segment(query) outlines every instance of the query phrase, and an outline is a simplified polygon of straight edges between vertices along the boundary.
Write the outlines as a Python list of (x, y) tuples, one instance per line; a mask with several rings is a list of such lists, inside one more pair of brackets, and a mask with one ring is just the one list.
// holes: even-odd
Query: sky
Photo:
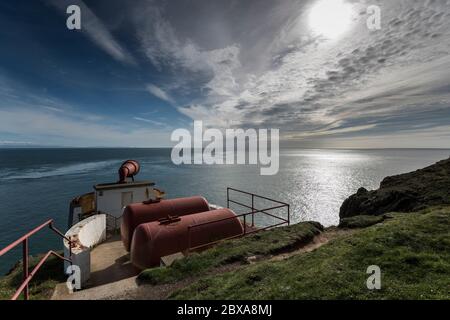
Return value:
[[(39, 0), (0, 1), (0, 146), (147, 147), (171, 146), (170, 135), (177, 128), (192, 128), (193, 120), (202, 120), (206, 127), (223, 129), (230, 128), (280, 129), (281, 145), (306, 148), (450, 148), (450, 0), (282, 0), (129, 0)], [(68, 30), (66, 7), (76, 3), (81, 9), (81, 30)], [(366, 9), (374, 4), (381, 9), (381, 29), (368, 29), (367, 20), (372, 16)]]

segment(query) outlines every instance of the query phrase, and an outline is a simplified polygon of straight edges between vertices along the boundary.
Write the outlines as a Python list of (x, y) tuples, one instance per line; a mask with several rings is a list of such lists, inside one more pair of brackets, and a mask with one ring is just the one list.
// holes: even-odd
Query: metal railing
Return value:
[[(230, 208), (230, 202), (235, 204), (251, 210), (251, 211), (231, 217), (206, 222), (188, 226), (188, 251), (197, 250), (204, 247), (207, 247), (222, 241), (245, 236), (254, 233), (276, 227), (286, 224), (290, 226), (290, 204), (252, 193), (229, 187), (227, 187), (227, 208)], [(244, 230), (242, 234), (222, 239), (197, 246), (191, 248), (191, 238), (192, 230), (199, 227), (212, 224), (233, 219), (243, 219), (243, 226)], [(260, 228), (255, 227), (255, 214), (263, 214), (276, 219), (280, 222)], [(251, 204), (245, 204), (230, 198), (230, 191), (248, 195), (251, 196)], [(263, 199), (270, 202), (279, 204), (278, 205), (261, 209), (257, 209), (255, 206), (255, 199)], [(285, 218), (276, 215), (268, 212), (272, 210), (280, 209), (285, 207), (287, 211), (287, 217)], [(251, 225), (247, 225), (247, 216), (251, 216)]]
[[(285, 224), (290, 225), (290, 204), (273, 199), (248, 192), (229, 187), (227, 187), (227, 208), (230, 208), (230, 202), (235, 204), (252, 210), (252, 211), (243, 215), (252, 215), (252, 222), (251, 226), (254, 227), (254, 214), (261, 212), (276, 219), (283, 221), (281, 224)], [(238, 193), (245, 194), (251, 196), (251, 206), (249, 206), (240, 202), (230, 199), (230, 190)], [(256, 210), (255, 205), (255, 198), (262, 199), (271, 202), (280, 204), (278, 206), (271, 207), (260, 210)], [(283, 218), (269, 213), (267, 211), (283, 208), (284, 206), (287, 210), (287, 217)], [(266, 229), (268, 228), (263, 228)]]
[[(95, 214), (104, 214), (106, 217), (107, 220), (109, 218), (113, 220), (114, 227), (112, 231), (113, 234), (119, 231), (120, 231), (120, 225), (118, 225), (118, 220), (119, 222), (122, 217), (122, 215), (118, 217), (115, 216), (109, 213), (101, 211), (99, 211)], [(107, 231), (111, 231), (112, 230), (108, 230), (108, 220), (106, 223), (107, 227)]]
[(37, 272), (48, 258), (51, 254), (55, 256), (72, 264), (71, 258), (66, 258), (51, 250), (47, 252), (44, 256), (36, 265), (30, 273), (29, 270), (29, 238), (36, 233), (44, 228), (48, 226), (50, 230), (51, 230), (61, 237), (65, 239), (69, 242), (69, 253), (72, 258), (72, 248), (73, 242), (61, 232), (53, 225), (53, 219), (51, 219), (39, 226), (34, 229), (15, 241), (4, 248), (5, 249), (0, 250), (0, 257), (11, 250), (18, 245), (22, 243), (22, 252), (23, 258), (22, 262), (23, 266), (23, 281), (10, 300), (15, 300), (19, 297), (22, 292), (24, 293), (24, 299), (27, 300), (29, 299), (29, 283)]

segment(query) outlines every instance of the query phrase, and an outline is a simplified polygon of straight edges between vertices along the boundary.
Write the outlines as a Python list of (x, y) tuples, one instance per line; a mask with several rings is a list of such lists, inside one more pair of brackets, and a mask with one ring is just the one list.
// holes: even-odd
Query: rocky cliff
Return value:
[(450, 158), (448, 158), (428, 167), (412, 172), (395, 176), (387, 177), (382, 181), (378, 190), (371, 191), (361, 188), (356, 193), (345, 200), (340, 209), (340, 218), (345, 218), (360, 215), (379, 215), (390, 212), (408, 212), (417, 211), (433, 205), (450, 204)]

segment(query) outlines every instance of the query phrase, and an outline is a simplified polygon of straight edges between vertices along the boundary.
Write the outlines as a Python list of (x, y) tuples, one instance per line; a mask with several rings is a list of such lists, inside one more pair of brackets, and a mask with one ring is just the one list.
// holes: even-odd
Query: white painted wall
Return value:
[[(66, 232), (65, 236), (71, 239), (78, 239), (76, 248), (72, 248), (72, 263), (80, 268), (81, 274), (81, 283), (82, 287), (90, 278), (90, 250), (96, 245), (106, 240), (106, 214), (98, 214), (83, 220), (74, 225)], [(70, 258), (69, 245), (68, 241), (64, 239), (64, 255), (66, 258)], [(69, 263), (65, 261), (64, 272), (66, 272)]]
[(119, 189), (103, 190), (97, 190), (95, 194), (96, 198), (96, 207), (97, 211), (101, 212), (105, 212), (110, 214), (116, 217), (121, 217), (123, 209), (123, 207), (131, 203), (141, 202), (147, 200), (153, 196), (153, 190), (147, 186), (143, 186), (135, 187), (129, 186), (131, 187), (124, 187)]

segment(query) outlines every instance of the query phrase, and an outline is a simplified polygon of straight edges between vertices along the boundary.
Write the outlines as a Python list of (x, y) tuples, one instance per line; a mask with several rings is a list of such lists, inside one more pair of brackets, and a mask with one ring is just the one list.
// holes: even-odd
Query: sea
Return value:
[[(337, 150), (331, 149), (280, 149), (279, 173), (273, 176), (261, 176), (259, 165), (174, 165), (171, 160), (171, 149), (111, 148), (57, 148), (41, 149), (32, 148), (28, 149), (0, 149), (0, 249), (49, 219), (54, 219), (56, 226), (64, 232), (67, 228), (67, 222), (70, 200), (79, 195), (92, 191), (95, 184), (118, 181), (117, 170), (123, 161), (131, 158), (140, 162), (142, 168), (135, 180), (149, 180), (155, 182), (157, 188), (165, 191), (168, 198), (202, 195), (211, 203), (227, 206), (227, 186), (289, 203), (290, 207), (290, 222), (295, 223), (303, 221), (317, 221), (326, 226), (338, 225), (339, 219), (339, 209), (343, 201), (361, 187), (377, 189), (383, 177), (409, 172), (432, 164), (450, 156), (450, 150), (436, 149)], [(45, 228), (30, 239), (30, 252), (34, 254), (62, 248), (61, 238)], [(7, 272), (22, 255), (21, 246), (0, 257), (0, 274)], [(255, 200), (256, 209), (270, 208), (275, 205), (265, 200)], [(232, 192), (231, 197), (239, 202), (249, 204), (248, 196)], [(271, 223), (261, 215), (255, 222), (265, 226)], [(248, 208), (234, 208), (237, 213), (247, 213)], [(288, 214), (281, 207), (275, 215)]]

